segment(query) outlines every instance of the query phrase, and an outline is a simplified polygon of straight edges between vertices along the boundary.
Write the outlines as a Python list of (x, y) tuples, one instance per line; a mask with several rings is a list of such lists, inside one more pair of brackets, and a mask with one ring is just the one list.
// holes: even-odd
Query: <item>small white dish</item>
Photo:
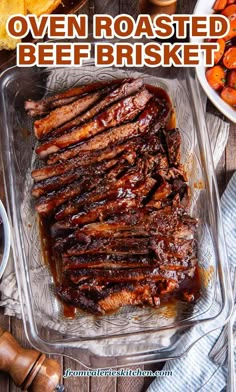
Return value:
[[(223, 100), (217, 92), (211, 88), (206, 78), (206, 69), (203, 65), (199, 65), (196, 69), (196, 73), (199, 81), (203, 89), (208, 97), (221, 113), (222, 113), (230, 120), (236, 124), (236, 109), (233, 108)], [(198, 0), (195, 8), (193, 13), (196, 15), (209, 15), (213, 13), (212, 7), (213, 7), (215, 0)], [(199, 43), (203, 41), (199, 38), (193, 38), (190, 40), (194, 43)]]
[(3, 204), (0, 199), (0, 217), (2, 221), (3, 237), (1, 240), (2, 241), (1, 245), (2, 255), (2, 257), (0, 253), (0, 278), (1, 278), (4, 272), (9, 258), (10, 248), (11, 239), (10, 232), (10, 227), (7, 215)]

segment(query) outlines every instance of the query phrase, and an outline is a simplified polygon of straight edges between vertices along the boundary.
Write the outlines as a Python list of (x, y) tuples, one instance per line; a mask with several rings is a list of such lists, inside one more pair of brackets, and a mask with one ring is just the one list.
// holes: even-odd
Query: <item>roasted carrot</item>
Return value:
[(224, 39), (218, 39), (217, 42), (219, 45), (219, 49), (216, 53), (215, 51), (214, 60), (214, 64), (218, 64), (222, 57), (224, 53), (225, 49), (225, 43)]
[(227, 86), (231, 87), (235, 89), (236, 89), (236, 70), (232, 70), (228, 72), (227, 77)]
[(223, 15), (229, 18), (230, 17), (235, 14), (236, 14), (236, 5), (234, 4), (228, 6), (222, 11), (222, 15)]
[(223, 88), (225, 84), (225, 75), (224, 68), (221, 66), (217, 65), (211, 68), (206, 71), (206, 76), (207, 80), (211, 87), (215, 90), (219, 90)]
[(236, 68), (236, 47), (230, 47), (225, 53), (223, 59), (223, 63), (225, 67), (229, 69), (233, 69)]
[(236, 90), (234, 88), (228, 87), (226, 87), (222, 90), (221, 95), (222, 99), (230, 105), (232, 106), (236, 106)]
[(227, 5), (227, 0), (216, 0), (214, 5), (213, 8), (214, 10), (219, 11), (224, 9)]
[(215, 52), (214, 61), (215, 66), (206, 70), (206, 78), (209, 84), (214, 90), (218, 91), (222, 99), (230, 105), (236, 107), (236, 0), (215, 0), (213, 8), (218, 14), (220, 13), (229, 20), (230, 28), (228, 34), (223, 38), (213, 41), (218, 43), (219, 48), (217, 52)]
[(236, 37), (236, 17), (232, 16), (230, 19), (230, 28), (229, 32), (224, 38), (225, 41), (227, 41), (235, 37)]

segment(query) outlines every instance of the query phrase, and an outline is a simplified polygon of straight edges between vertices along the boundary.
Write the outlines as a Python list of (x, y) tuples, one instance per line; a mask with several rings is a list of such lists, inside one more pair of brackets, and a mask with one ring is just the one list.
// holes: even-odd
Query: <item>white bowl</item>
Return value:
[(1, 201), (0, 199), (0, 216), (2, 220), (3, 230), (3, 235), (4, 233), (3, 240), (3, 244), (1, 244), (1, 248), (3, 249), (2, 258), (1, 260), (1, 254), (0, 257), (0, 278), (1, 278), (6, 267), (9, 256), (10, 250), (10, 241), (11, 243), (10, 234), (10, 227), (7, 215), (4, 207)]
[[(221, 113), (222, 113), (230, 120), (236, 124), (236, 109), (234, 109), (228, 104), (224, 101), (216, 91), (212, 89), (208, 82), (206, 78), (206, 69), (203, 65), (199, 65), (201, 66), (196, 67), (196, 73), (199, 81), (203, 89), (208, 97)], [(208, 15), (214, 12), (212, 9), (215, 0), (199, 0), (196, 5), (194, 12), (195, 15)], [(203, 41), (198, 38), (192, 38), (191, 41), (195, 43), (199, 43)]]

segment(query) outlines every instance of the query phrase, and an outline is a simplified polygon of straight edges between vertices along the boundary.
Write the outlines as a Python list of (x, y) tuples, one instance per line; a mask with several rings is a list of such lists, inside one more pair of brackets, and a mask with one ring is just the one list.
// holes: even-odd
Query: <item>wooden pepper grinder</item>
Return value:
[(34, 350), (23, 349), (10, 333), (0, 328), (0, 370), (8, 373), (14, 382), (16, 386), (20, 387), (23, 391), (27, 390), (30, 392), (50, 392), (55, 391), (59, 383), (61, 372), (60, 364), (54, 360), (46, 358), (46, 355)]
[(177, 0), (139, 0), (139, 9), (140, 13), (146, 14), (146, 13), (150, 15), (152, 19), (157, 15), (160, 14), (168, 14), (172, 15), (176, 12), (177, 4)]

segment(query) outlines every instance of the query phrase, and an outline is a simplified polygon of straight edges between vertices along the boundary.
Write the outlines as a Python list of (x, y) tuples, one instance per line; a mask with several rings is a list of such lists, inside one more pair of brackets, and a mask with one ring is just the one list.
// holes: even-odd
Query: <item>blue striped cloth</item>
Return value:
[[(185, 356), (179, 359), (167, 361), (163, 369), (164, 370), (172, 371), (172, 376), (156, 378), (146, 392), (199, 392), (219, 392), (223, 390), (226, 385), (227, 373), (227, 369), (225, 366), (221, 367), (215, 364), (209, 359), (208, 355), (222, 330), (216, 330), (199, 340)], [(234, 173), (222, 197), (221, 203), (227, 249), (231, 270), (236, 266), (236, 173)], [(193, 334), (199, 334), (201, 326), (197, 326), (188, 332), (185, 337), (186, 344)]]

